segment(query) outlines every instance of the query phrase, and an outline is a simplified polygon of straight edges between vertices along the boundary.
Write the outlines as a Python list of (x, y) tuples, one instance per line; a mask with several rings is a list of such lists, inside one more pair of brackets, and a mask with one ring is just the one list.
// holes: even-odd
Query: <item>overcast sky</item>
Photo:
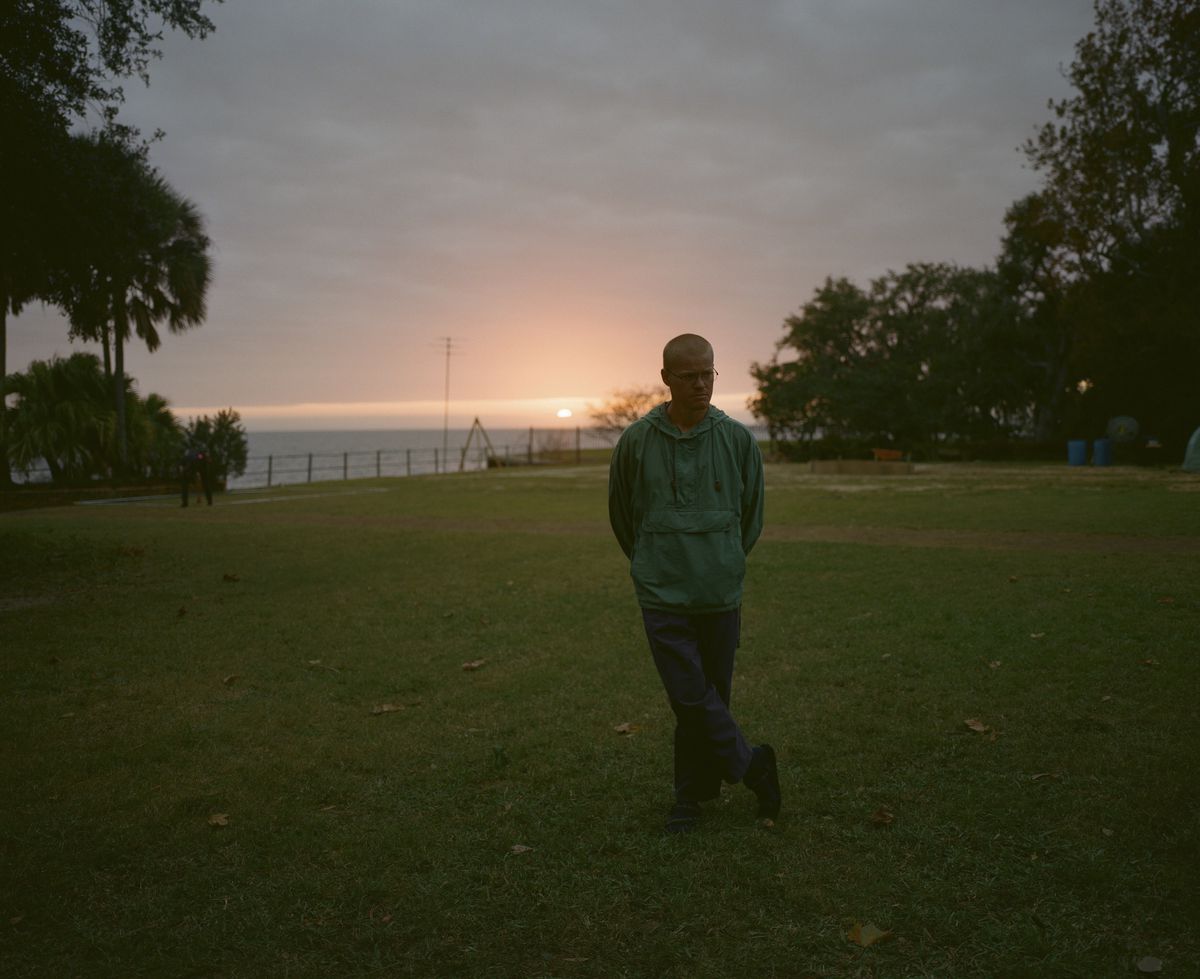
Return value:
[[(862, 282), (916, 260), (984, 264), (996, 257), (1006, 206), (1039, 184), (1016, 148), (1048, 117), (1046, 102), (1069, 92), (1060, 72), (1093, 19), (1088, 0), (230, 0), (210, 10), (218, 31), (204, 41), (169, 38), (146, 90), (131, 82), (126, 119), (167, 133), (151, 160), (206, 215), (216, 266), (207, 322), (149, 355), (134, 346), (126, 361), (142, 392), (158, 391), (184, 411), (232, 404), (253, 428), (439, 426), (444, 380), (443, 336), (454, 337), (452, 423), (531, 424), (624, 385), (655, 382), (662, 343), (679, 332), (700, 332), (713, 340), (720, 375), (715, 403), (743, 417), (750, 362), (771, 357), (785, 317), (806, 302), (828, 274)], [(9, 370), (72, 348), (58, 312), (34, 309), (9, 324)]]

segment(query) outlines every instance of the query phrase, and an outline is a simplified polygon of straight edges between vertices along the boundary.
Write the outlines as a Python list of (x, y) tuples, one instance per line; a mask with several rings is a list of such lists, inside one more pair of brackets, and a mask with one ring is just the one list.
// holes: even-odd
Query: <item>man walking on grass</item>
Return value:
[(701, 336), (686, 333), (669, 341), (663, 351), (662, 381), (670, 389), (671, 400), (655, 408), (624, 431), (613, 453), (609, 481), (609, 510), (612, 529), (627, 556), (651, 651), (676, 719), (674, 743), (674, 800), (665, 829), (672, 834), (694, 830), (701, 816), (701, 803), (719, 797), (721, 782), (741, 782), (757, 796), (759, 819), (775, 820), (780, 810), (781, 796), (774, 750), (766, 744), (751, 748), (729, 711), (735, 652), (738, 645), (745, 558), (762, 530), (764, 491), (762, 458), (752, 432), (710, 404), (716, 375), (712, 346)]

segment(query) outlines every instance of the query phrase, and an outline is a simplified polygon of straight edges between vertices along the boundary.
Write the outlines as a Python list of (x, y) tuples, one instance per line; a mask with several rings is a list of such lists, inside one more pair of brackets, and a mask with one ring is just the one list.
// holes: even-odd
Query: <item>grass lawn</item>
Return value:
[[(670, 839), (660, 832), (669, 800), (672, 718), (648, 653), (624, 560), (608, 531), (602, 465), (308, 486), (223, 496), (212, 509), (169, 505), (84, 506), (0, 515), (0, 721), (3, 767), (0, 975), (52, 977), (809, 977), (1097, 977), (1135, 975), (1159, 961), (1162, 976), (1200, 976), (1200, 808), (1195, 759), (1200, 740), (1200, 479), (1179, 472), (946, 465), (891, 479), (810, 476), (800, 467), (768, 466), (768, 530), (751, 558), (733, 707), (749, 737), (776, 745), (786, 808), (774, 830), (755, 825), (751, 794), (730, 786), (695, 835)], [(847, 938), (857, 924), (891, 933), (867, 948)]]

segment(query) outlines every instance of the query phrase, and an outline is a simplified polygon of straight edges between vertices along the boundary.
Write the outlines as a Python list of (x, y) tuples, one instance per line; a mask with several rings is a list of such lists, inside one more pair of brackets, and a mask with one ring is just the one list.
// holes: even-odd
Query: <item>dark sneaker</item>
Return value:
[(702, 812), (700, 805), (695, 802), (678, 801), (670, 810), (664, 830), (669, 834), (678, 834), (689, 833), (695, 830), (701, 818)]
[(757, 818), (774, 820), (778, 817), (781, 807), (781, 793), (775, 753), (771, 745), (763, 744), (754, 748), (751, 764), (742, 781), (755, 795), (758, 801)]

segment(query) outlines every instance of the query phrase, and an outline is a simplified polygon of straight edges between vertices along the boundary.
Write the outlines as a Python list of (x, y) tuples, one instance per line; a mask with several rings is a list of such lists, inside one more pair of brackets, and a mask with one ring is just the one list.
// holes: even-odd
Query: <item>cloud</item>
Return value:
[[(743, 4), (712, 0), (455, 0), (353, 0), (344, 4), (260, 0), (212, 8), (218, 32), (200, 43), (170, 37), (147, 91), (130, 91), (129, 118), (169, 132), (151, 154), (168, 178), (206, 213), (215, 248), (216, 277), (206, 326), (132, 362), (147, 386), (193, 404), (424, 399), (441, 392), (436, 336), (461, 339), (460, 381), (475, 397), (520, 398), (614, 387), (651, 376), (663, 338), (685, 330), (707, 332), (744, 387), (746, 364), (770, 356), (781, 322), (830, 273), (865, 279), (914, 260), (987, 261), (996, 253), (1005, 206), (1036, 185), (1015, 148), (1045, 115), (1045, 100), (1066, 90), (1057, 70), (1090, 24), (1091, 1), (821, 0)], [(43, 355), (56, 326), (18, 332), (16, 356)]]

